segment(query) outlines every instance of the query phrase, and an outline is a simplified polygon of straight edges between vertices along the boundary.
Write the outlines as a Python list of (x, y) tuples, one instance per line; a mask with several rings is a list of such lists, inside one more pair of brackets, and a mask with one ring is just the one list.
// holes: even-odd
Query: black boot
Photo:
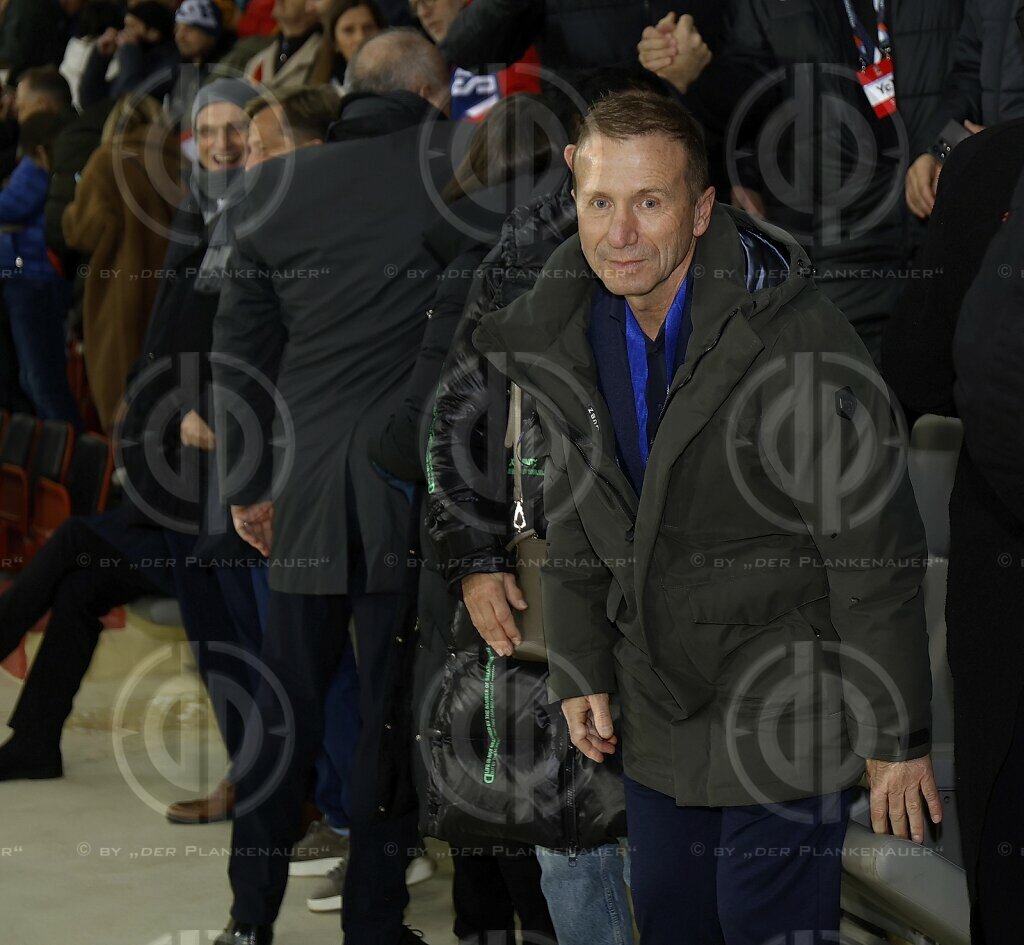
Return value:
[(0, 781), (20, 779), (55, 779), (63, 776), (62, 761), (59, 744), (48, 748), (39, 740), (26, 736), (16, 734), (0, 747)]
[(273, 925), (253, 925), (232, 920), (227, 927), (216, 939), (214, 945), (271, 945), (273, 938)]

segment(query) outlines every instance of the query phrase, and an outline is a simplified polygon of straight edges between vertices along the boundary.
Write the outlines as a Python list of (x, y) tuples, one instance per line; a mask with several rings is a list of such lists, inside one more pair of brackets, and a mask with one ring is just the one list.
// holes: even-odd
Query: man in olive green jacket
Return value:
[(840, 857), (851, 787), (868, 774), (874, 829), (923, 840), (925, 806), (936, 823), (942, 813), (930, 765), (930, 676), (921, 582), (926, 561), (924, 535), (905, 468), (905, 441), (885, 386), (846, 319), (815, 289), (807, 256), (789, 234), (714, 202), (698, 128), (672, 103), (644, 93), (626, 93), (595, 105), (566, 156), (573, 173), (581, 232), (553, 254), (534, 291), (484, 320), (473, 338), (478, 348), (535, 398), (550, 450), (544, 487), (550, 557), (544, 573), (544, 611), (553, 696), (561, 701), (574, 744), (594, 761), (623, 748), (635, 899), (642, 942), (755, 945), (805, 929), (833, 941), (839, 918)]

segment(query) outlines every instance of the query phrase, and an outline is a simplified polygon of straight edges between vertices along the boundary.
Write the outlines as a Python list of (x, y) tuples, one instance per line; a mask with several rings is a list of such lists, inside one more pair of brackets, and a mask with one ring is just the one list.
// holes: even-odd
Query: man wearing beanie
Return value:
[(210, 0), (184, 0), (174, 16), (175, 26), (174, 36), (176, 45), (183, 61), (201, 66), (215, 59), (224, 33), (223, 17), (218, 6)]
[[(181, 59), (174, 41), (174, 14), (159, 0), (141, 0), (126, 13), (123, 30), (109, 29), (99, 37), (88, 61), (80, 83), (80, 99), (83, 109), (104, 98), (118, 99), (129, 93), (142, 92), (162, 102), (175, 84)], [(116, 60), (118, 67), (117, 76), (108, 82), (106, 76), (112, 60)]]

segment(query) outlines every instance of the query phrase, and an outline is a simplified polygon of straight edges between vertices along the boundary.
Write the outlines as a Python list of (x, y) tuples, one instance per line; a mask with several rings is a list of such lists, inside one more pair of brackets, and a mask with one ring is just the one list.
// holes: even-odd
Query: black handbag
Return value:
[[(571, 853), (613, 841), (626, 834), (621, 762), (617, 753), (599, 764), (587, 759), (572, 744), (558, 703), (548, 703), (546, 664), (497, 656), (488, 646), (448, 654), (430, 732), (425, 832), (457, 846), (508, 843), (538, 845)], [(464, 607), (459, 608), (463, 620), (469, 622)]]

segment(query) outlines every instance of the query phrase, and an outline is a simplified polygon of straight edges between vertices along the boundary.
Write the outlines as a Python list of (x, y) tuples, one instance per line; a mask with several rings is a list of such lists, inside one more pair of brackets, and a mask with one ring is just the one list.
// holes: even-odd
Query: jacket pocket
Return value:
[(816, 646), (822, 635), (803, 610), (818, 612), (822, 606), (814, 603), (828, 597), (828, 586), (824, 575), (785, 575), (765, 573), (725, 581), (687, 586), (664, 587), (667, 602), (672, 612), (686, 616), (675, 621), (677, 643), (703, 677), (720, 692), (731, 691), (757, 667), (756, 675), (764, 681), (764, 672), (771, 664), (788, 662), (793, 644)]
[(806, 576), (768, 572), (723, 581), (686, 586), (685, 591), (693, 620), (699, 624), (729, 624), (767, 626), (788, 613), (828, 596), (828, 585), (824, 572), (808, 570)]

